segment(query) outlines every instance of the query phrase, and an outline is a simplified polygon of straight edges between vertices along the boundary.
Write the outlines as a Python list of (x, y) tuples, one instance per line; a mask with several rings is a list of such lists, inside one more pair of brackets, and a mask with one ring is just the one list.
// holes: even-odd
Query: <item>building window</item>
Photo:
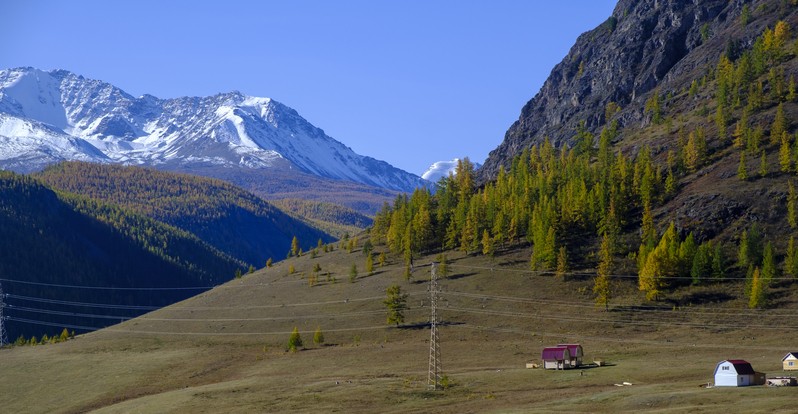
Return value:
[(789, 361), (788, 364), (788, 366), (792, 366), (794, 365), (794, 361)]
[(722, 370), (727, 371), (729, 370), (729, 367), (728, 366), (724, 366), (723, 365)]

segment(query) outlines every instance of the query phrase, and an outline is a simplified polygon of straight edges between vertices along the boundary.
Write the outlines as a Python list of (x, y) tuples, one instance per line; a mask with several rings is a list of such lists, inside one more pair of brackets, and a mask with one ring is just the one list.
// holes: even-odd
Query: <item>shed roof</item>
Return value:
[(785, 360), (792, 356), (794, 359), (798, 359), (798, 352), (789, 352), (784, 356), (782, 360)]
[(726, 360), (733, 365), (737, 373), (741, 375), (754, 375), (755, 373), (750, 363), (744, 360)]
[(568, 348), (562, 347), (548, 347), (543, 349), (541, 358), (544, 360), (564, 360), (570, 358), (570, 353)]

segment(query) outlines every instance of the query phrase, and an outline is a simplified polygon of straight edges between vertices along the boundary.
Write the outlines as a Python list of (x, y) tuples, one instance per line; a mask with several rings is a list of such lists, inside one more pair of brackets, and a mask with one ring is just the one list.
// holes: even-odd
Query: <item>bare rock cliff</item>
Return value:
[[(547, 137), (557, 146), (570, 145), (580, 122), (585, 122), (586, 128), (597, 136), (605, 122), (605, 107), (612, 101), (624, 109), (614, 117), (622, 127), (645, 121), (643, 107), (649, 93), (663, 83), (705, 64), (707, 60), (716, 60), (726, 42), (711, 35), (721, 33), (727, 22), (739, 16), (744, 1), (733, 0), (620, 0), (610, 17), (596, 28), (581, 35), (564, 59), (556, 65), (540, 90), (523, 108), (519, 118), (507, 131), (503, 142), (491, 152), (479, 174), (481, 182), (495, 177), (501, 165), (508, 166), (514, 156), (533, 144), (540, 143)], [(699, 57), (688, 58), (692, 52), (711, 39), (715, 53), (698, 53)]]

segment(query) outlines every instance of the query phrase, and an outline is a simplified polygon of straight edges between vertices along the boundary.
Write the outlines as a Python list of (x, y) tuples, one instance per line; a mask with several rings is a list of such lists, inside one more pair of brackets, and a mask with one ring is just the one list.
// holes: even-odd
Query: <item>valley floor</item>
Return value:
[[(429, 391), (426, 386), (429, 350), (427, 267), (416, 266), (413, 282), (404, 281), (400, 264), (390, 263), (370, 276), (362, 273), (353, 284), (347, 278), (350, 263), (361, 263), (364, 255), (340, 250), (311, 259), (307, 256), (287, 261), (143, 317), (60, 344), (0, 349), (0, 404), (5, 412), (85, 412), (116, 413), (139, 412), (543, 412), (767, 412), (794, 409), (798, 387), (705, 388), (718, 361), (726, 359), (747, 359), (755, 369), (771, 376), (781, 375), (781, 357), (795, 349), (793, 321), (797, 312), (793, 296), (783, 296), (781, 309), (751, 312), (736, 300), (679, 307), (657, 303), (641, 305), (632, 282), (619, 281), (617, 302), (609, 313), (591, 304), (588, 279), (561, 280), (524, 271), (524, 252), (509, 253), (488, 263), (485, 258), (457, 255), (451, 259), (449, 279), (442, 280), (440, 337), (444, 372), (451, 386), (443, 391)], [(602, 358), (608, 366), (560, 371), (524, 368), (527, 360), (538, 363), (543, 346), (576, 341), (584, 347), (587, 362)], [(409, 294), (406, 326), (386, 328), (383, 301), (386, 286), (397, 283)], [(295, 353), (284, 352), (285, 343), (294, 326), (301, 331), (306, 349)], [(320, 277), (318, 284), (310, 288), (307, 279), (314, 262), (337, 277), (337, 284)], [(322, 329), (326, 344), (313, 345), (313, 330)], [(295, 264), (298, 273), (288, 275), (288, 264)], [(431, 256), (415, 263), (429, 263)]]

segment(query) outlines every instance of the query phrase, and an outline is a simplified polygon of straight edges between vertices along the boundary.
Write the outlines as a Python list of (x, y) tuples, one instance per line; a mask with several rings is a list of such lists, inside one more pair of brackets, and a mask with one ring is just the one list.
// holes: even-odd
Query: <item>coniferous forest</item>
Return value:
[[(660, 299), (679, 286), (722, 282), (726, 279), (745, 279), (740, 294), (750, 298), (750, 308), (767, 307), (767, 292), (780, 275), (790, 280), (798, 274), (798, 255), (791, 232), (797, 227), (793, 178), (798, 170), (798, 134), (788, 114), (795, 113), (797, 96), (794, 75), (786, 75), (798, 56), (798, 46), (787, 23), (780, 20), (773, 28), (766, 28), (747, 49), (731, 40), (717, 64), (683, 90), (653, 92), (645, 105), (648, 122), (641, 135), (666, 133), (668, 138), (659, 142), (627, 144), (615, 118), (620, 108), (610, 101), (603, 115), (607, 123), (596, 138), (581, 123), (569, 144), (556, 147), (547, 139), (514, 157), (508, 169), (501, 167), (495, 180), (477, 185), (473, 163), (466, 159), (458, 164), (456, 174), (440, 180), (435, 194), (421, 188), (409, 196), (401, 196), (378, 212), (371, 230), (372, 237), (403, 257), (408, 266), (422, 252), (451, 249), (493, 257), (496, 251), (521, 244), (531, 245), (529, 268), (563, 275), (573, 269), (595, 275), (594, 295), (599, 306), (607, 306), (612, 296), (611, 281), (635, 273), (638, 288), (650, 300)], [(777, 219), (761, 223), (754, 217), (742, 217), (723, 228), (711, 228), (718, 224), (683, 220), (677, 226), (669, 203), (682, 194), (687, 184), (730, 157), (739, 158), (736, 179), (744, 186), (763, 186), (763, 178), (773, 178), (786, 194), (786, 210), (776, 213)], [(692, 113), (679, 113), (688, 100), (695, 109)]]
[(286, 257), (291, 239), (298, 236), (306, 249), (320, 240), (331, 241), (331, 236), (289, 216), (260, 199), (221, 181), (139, 168), (79, 163), (63, 163), (51, 167), (34, 177), (1, 172), (0, 231), (5, 244), (0, 255), (0, 271), (9, 311), (8, 329), (13, 338), (58, 334), (65, 327), (81, 332), (116, 323), (197, 294), (267, 262)]

